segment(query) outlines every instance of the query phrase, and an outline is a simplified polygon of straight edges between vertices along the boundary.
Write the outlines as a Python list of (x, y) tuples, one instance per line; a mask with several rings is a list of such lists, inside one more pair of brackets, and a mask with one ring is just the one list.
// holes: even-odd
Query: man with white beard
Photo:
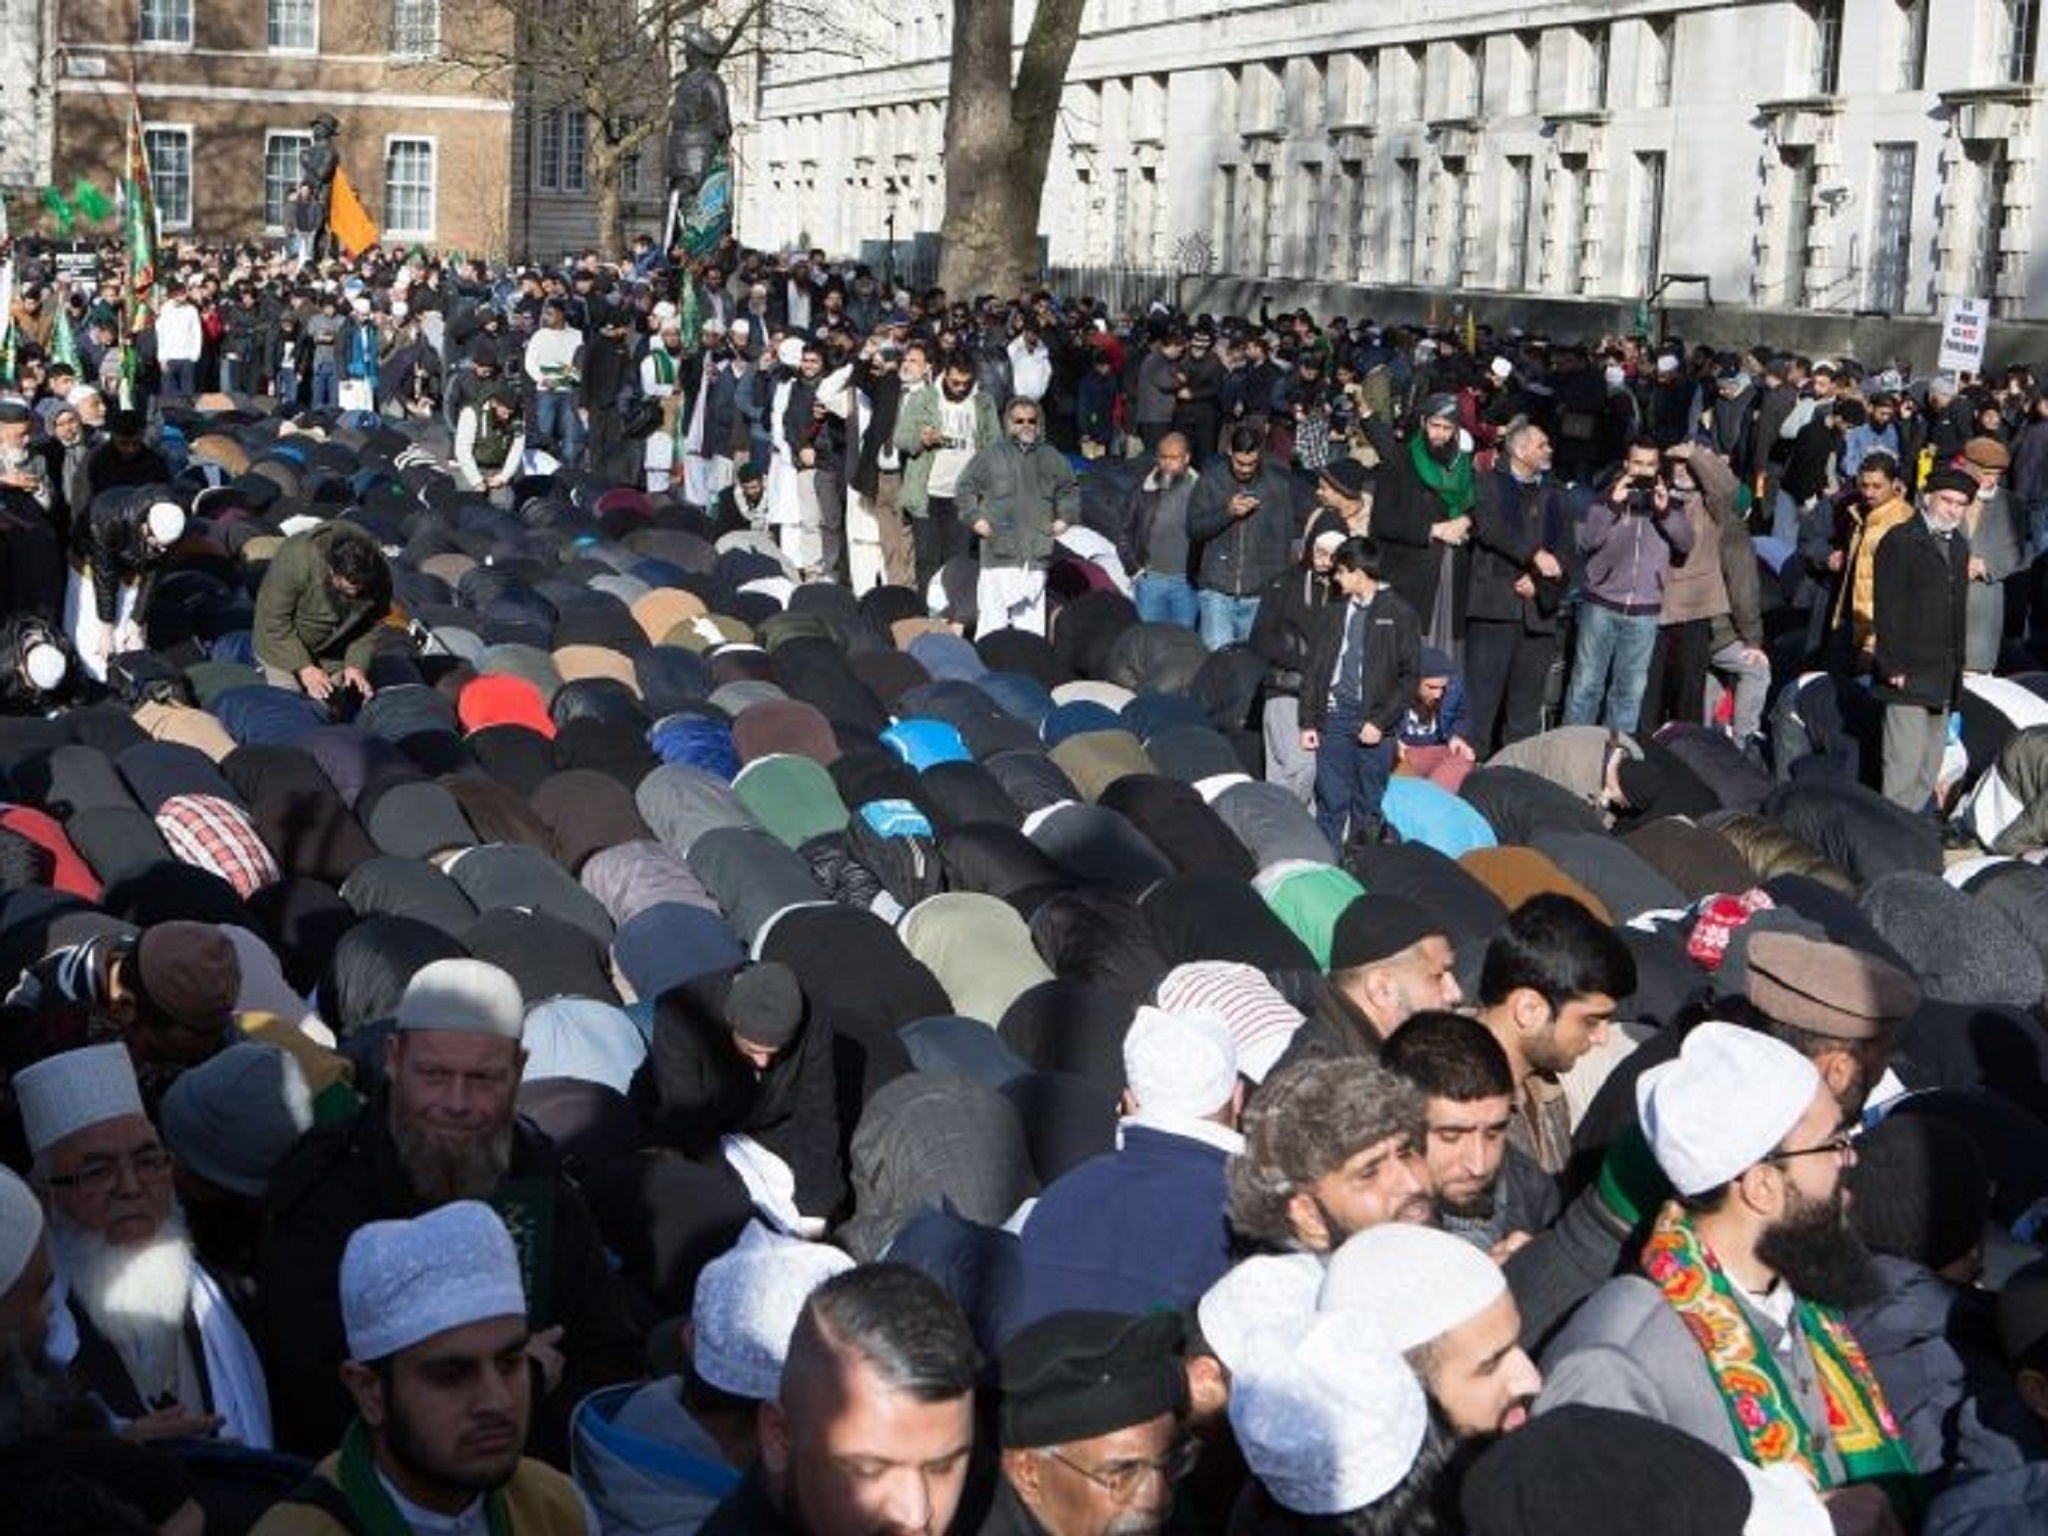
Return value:
[(134, 1438), (220, 1435), (258, 1449), (272, 1446), (268, 1393), (257, 1353), (221, 1287), (198, 1262), (172, 1189), (172, 1159), (146, 1116), (128, 1051), (117, 1043), (64, 1052), (25, 1069), (13, 1079), (34, 1164), (32, 1180), (44, 1200), (59, 1292), (48, 1349)]
[(266, 1361), (278, 1383), (277, 1428), (281, 1447), (308, 1456), (333, 1450), (347, 1424), (349, 1405), (337, 1372), (348, 1355), (335, 1279), (351, 1235), (372, 1221), (411, 1218), (458, 1200), (485, 1200), (521, 1238), (523, 1279), (544, 1387), (535, 1402), (538, 1446), (547, 1455), (565, 1454), (569, 1411), (592, 1388), (640, 1376), (645, 1346), (622, 1279), (612, 1270), (584, 1201), (563, 1176), (547, 1139), (516, 1120), (515, 1101), (525, 1057), (521, 1044), (525, 1007), (516, 981), (502, 969), (474, 959), (446, 959), (424, 966), (407, 985), (387, 1048), (387, 1082), (353, 1119), (306, 1135), (273, 1176), (267, 1198), (270, 1225), (258, 1261)]

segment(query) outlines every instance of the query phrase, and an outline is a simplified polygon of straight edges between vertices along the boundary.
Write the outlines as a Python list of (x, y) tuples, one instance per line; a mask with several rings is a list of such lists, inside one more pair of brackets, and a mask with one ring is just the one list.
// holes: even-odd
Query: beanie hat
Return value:
[(177, 920), (157, 924), (145, 930), (136, 945), (135, 983), (142, 1000), (151, 1012), (195, 1031), (223, 1031), (231, 1025), (241, 985), (240, 959), (231, 942), (216, 924)]
[(164, 1140), (186, 1169), (220, 1188), (250, 1199), (261, 1199), (277, 1166), (313, 1122), (312, 1094), (302, 1068), (286, 1051), (254, 1041), (241, 1041), (179, 1075), (163, 1098), (160, 1117)]
[(733, 976), (726, 1000), (726, 1024), (733, 1033), (752, 1044), (780, 1049), (792, 1042), (802, 1025), (804, 1004), (802, 991), (794, 973), (784, 964), (770, 961), (751, 966)]
[(1331, 971), (1347, 970), (1387, 960), (1432, 935), (1443, 935), (1445, 926), (1420, 905), (1401, 896), (1371, 892), (1354, 899), (1337, 918), (1332, 935), (1329, 965)]
[(1981, 1239), (1989, 1207), (1988, 1177), (1974, 1144), (1958, 1126), (1932, 1115), (1893, 1114), (1856, 1140), (1857, 1161), (1847, 1173), (1852, 1224), (1872, 1250), (1938, 1269), (1969, 1253)]

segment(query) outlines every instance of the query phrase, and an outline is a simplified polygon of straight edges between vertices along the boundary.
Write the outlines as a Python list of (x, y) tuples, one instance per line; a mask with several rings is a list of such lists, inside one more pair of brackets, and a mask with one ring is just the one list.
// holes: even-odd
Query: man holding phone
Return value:
[(1234, 427), (1228, 440), (1228, 473), (1209, 475), (1198, 482), (1188, 504), (1188, 536), (1200, 546), (1197, 568), (1197, 601), (1201, 638), (1210, 651), (1249, 640), (1262, 590), (1290, 568), (1301, 527), (1294, 486), (1285, 471), (1267, 460), (1260, 435), (1248, 426)]

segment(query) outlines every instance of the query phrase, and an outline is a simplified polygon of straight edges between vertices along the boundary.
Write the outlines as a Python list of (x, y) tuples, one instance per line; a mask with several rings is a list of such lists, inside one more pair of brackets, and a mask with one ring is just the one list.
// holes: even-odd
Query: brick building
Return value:
[(511, 33), (503, 12), (479, 0), (64, 0), (54, 25), (54, 181), (67, 188), (81, 174), (110, 187), (121, 164), (132, 74), (139, 96), (163, 231), (206, 239), (284, 232), (286, 194), (299, 176), (298, 157), (315, 113), (330, 112), (343, 124), (339, 146), (349, 180), (387, 238), (480, 252), (502, 252), (511, 244), (509, 179), (514, 121), (507, 71), (487, 74), (445, 58), (444, 38), (460, 33), (472, 58), (489, 44), (492, 27)]

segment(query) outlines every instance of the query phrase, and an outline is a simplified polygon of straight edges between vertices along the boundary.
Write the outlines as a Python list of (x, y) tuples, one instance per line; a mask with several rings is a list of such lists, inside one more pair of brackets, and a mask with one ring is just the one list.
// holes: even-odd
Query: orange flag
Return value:
[(330, 204), (329, 227), (345, 254), (355, 257), (379, 242), (379, 229), (362, 205), (348, 178), (345, 168), (337, 165)]

